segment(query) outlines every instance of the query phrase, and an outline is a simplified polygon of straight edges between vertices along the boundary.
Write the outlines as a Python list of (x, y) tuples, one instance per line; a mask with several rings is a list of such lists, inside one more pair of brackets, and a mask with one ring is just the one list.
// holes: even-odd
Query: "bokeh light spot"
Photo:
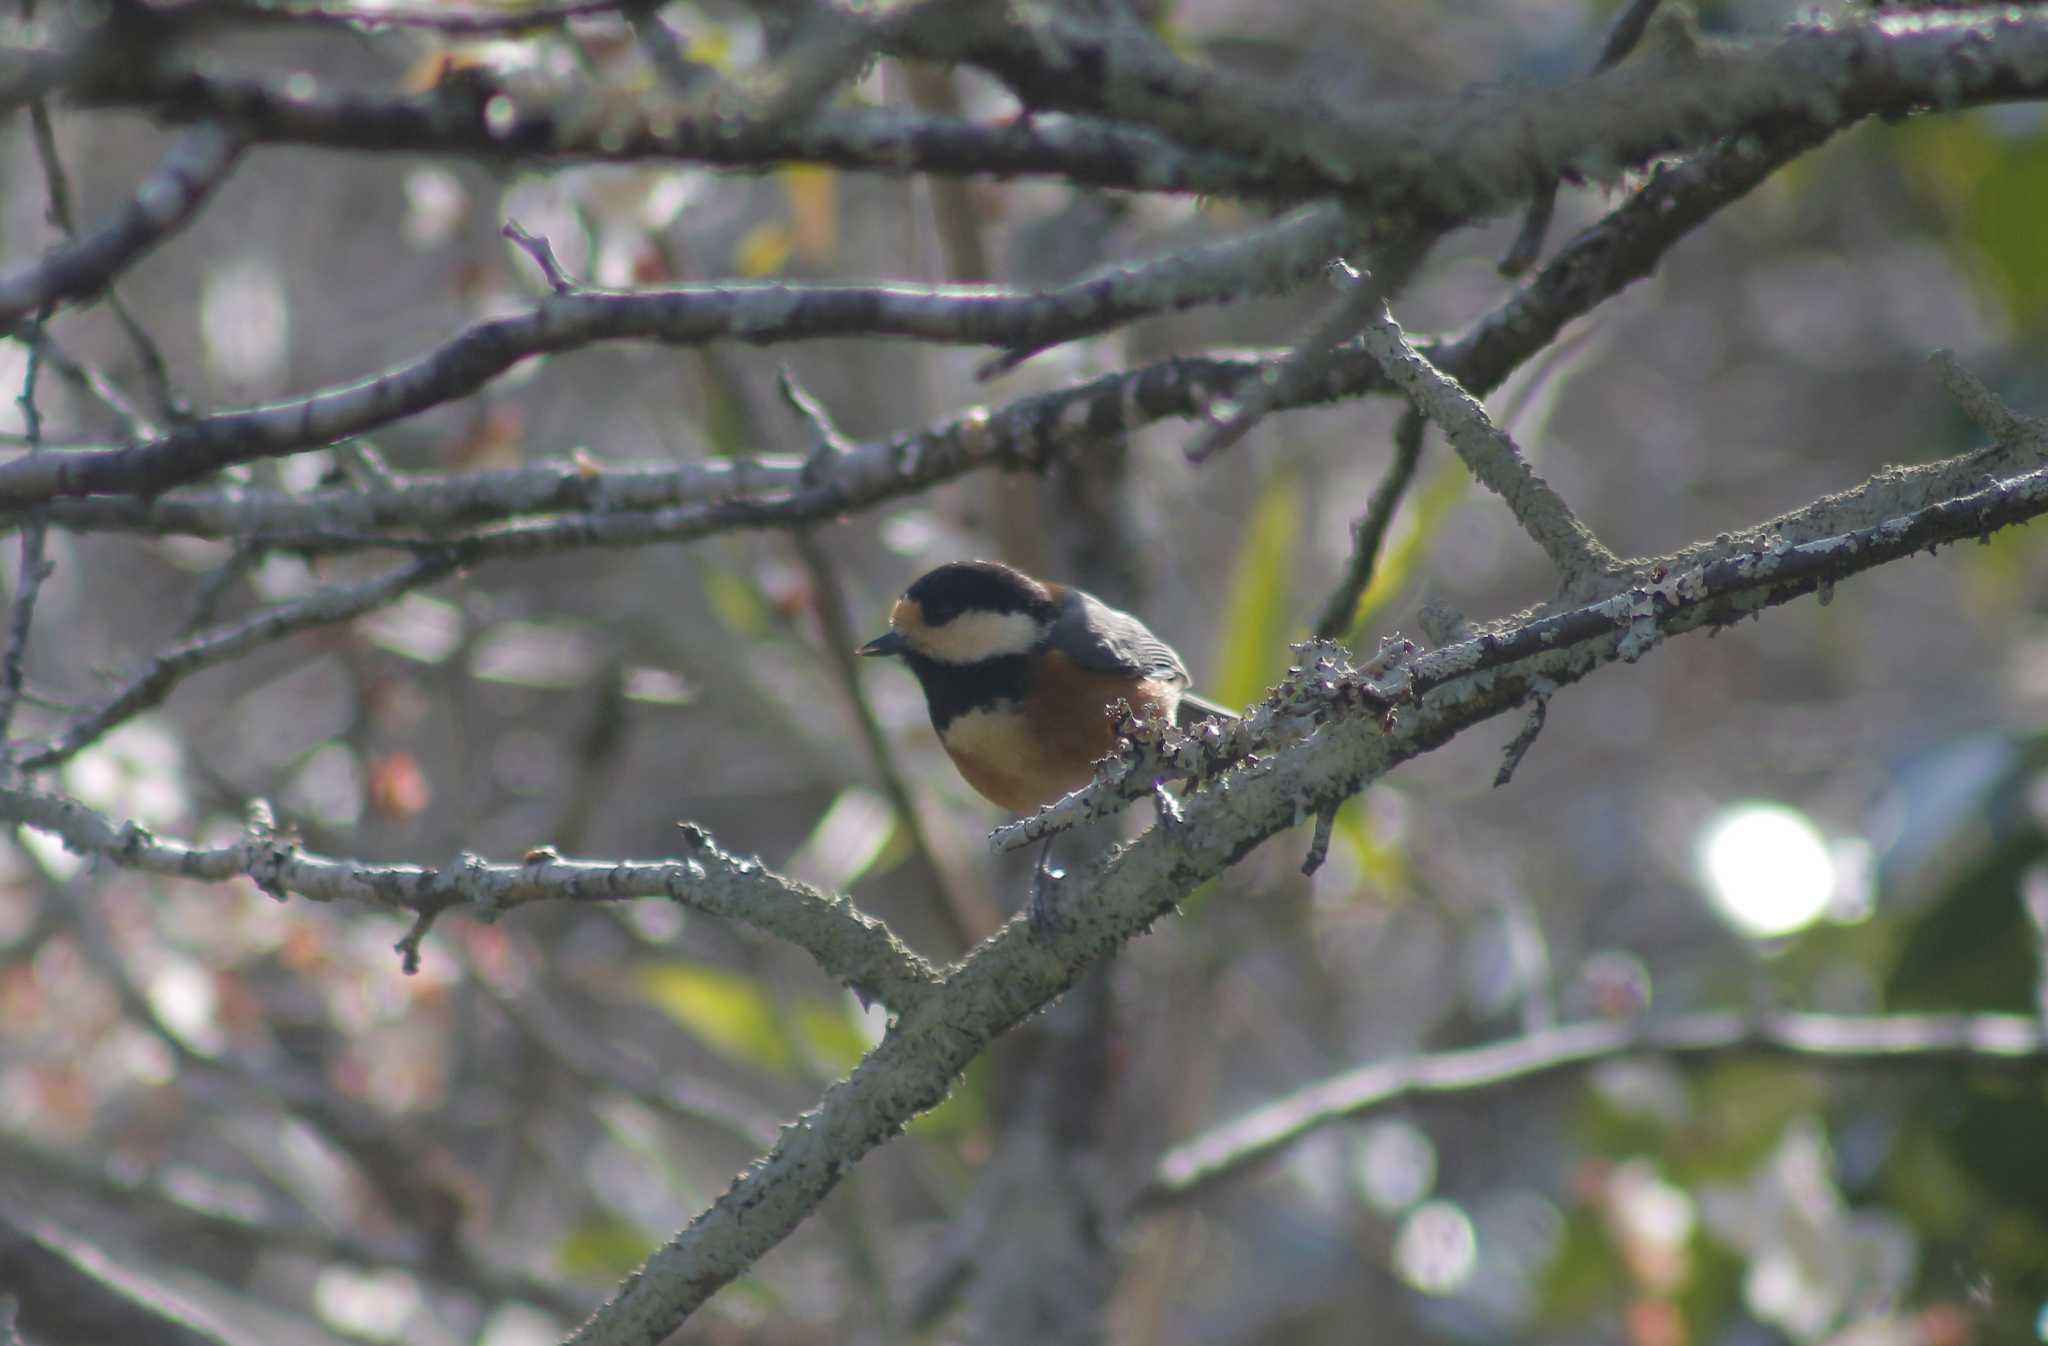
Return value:
[(1835, 865), (1825, 838), (1804, 814), (1777, 802), (1749, 801), (1723, 808), (1701, 832), (1695, 849), (1700, 881), (1716, 911), (1734, 928), (1750, 938), (1765, 939), (1788, 935), (1812, 923), (1825, 912), (1835, 888)]
[(1415, 1208), (1402, 1223), (1395, 1240), (1393, 1255), (1395, 1271), (1413, 1288), (1430, 1295), (1448, 1295), (1457, 1292), (1471, 1277), (1477, 1255), (1477, 1237), (1470, 1219), (1460, 1207), (1448, 1201), (1431, 1201)]

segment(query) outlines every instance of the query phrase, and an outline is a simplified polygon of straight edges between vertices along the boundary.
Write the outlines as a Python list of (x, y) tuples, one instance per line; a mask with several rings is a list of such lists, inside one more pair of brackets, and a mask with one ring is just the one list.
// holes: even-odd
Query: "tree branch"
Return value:
[(38, 264), (0, 279), (0, 327), (10, 326), (26, 314), (61, 301), (81, 298), (99, 292), (118, 274), (191, 220), (207, 197), (226, 177), (241, 147), (238, 138), (222, 126), (210, 123), (187, 130), (125, 205), (93, 233), (56, 249)]
[(453, 907), (468, 906), (484, 921), (529, 903), (554, 900), (588, 902), (662, 896), (708, 915), (736, 921), (803, 948), (831, 977), (899, 1013), (922, 1002), (938, 982), (930, 967), (896, 939), (885, 926), (844, 900), (776, 874), (754, 859), (728, 854), (695, 825), (684, 825), (685, 858), (677, 861), (600, 863), (566, 860), (543, 848), (522, 864), (491, 864), (466, 855), (446, 866), (376, 865), (318, 855), (255, 825), (237, 843), (209, 848), (159, 838), (134, 821), (118, 824), (73, 799), (0, 785), (0, 819), (50, 832), (77, 854), (100, 857), (142, 872), (213, 882), (245, 877), (275, 897), (297, 894), (314, 901), (353, 901), (430, 918)]
[(1520, 703), (1536, 677), (1571, 683), (1608, 662), (1637, 658), (1660, 636), (1729, 621), (1920, 549), (2048, 513), (2048, 469), (1839, 538), (1718, 562), (1687, 583), (1627, 596), (1421, 656), (1406, 667), (1415, 705), (1389, 724), (1347, 675), (1316, 667), (1293, 677), (1276, 702), (1325, 697), (1325, 722), (1316, 735), (1283, 746), (1185, 799), (1183, 825), (1153, 828), (1102, 862), (1062, 898), (1063, 927), (1037, 930), (1021, 915), (970, 955), (935, 993), (900, 1017), (882, 1042), (717, 1201), (659, 1251), (570, 1340), (578, 1346), (655, 1346), (711, 1295), (783, 1239), (828, 1194), (852, 1164), (944, 1096), (951, 1083), (989, 1041), (1074, 984), (1085, 969), (1173, 910), (1187, 894), (1312, 809), (1355, 793), (1396, 765)]
[(2048, 1056), (2048, 1030), (2028, 1016), (1993, 1014), (1902, 1014), (1864, 1017), (1794, 1012), (1755, 1015), (1712, 1011), (1659, 1021), (1596, 1021), (1546, 1029), (1496, 1043), (1373, 1063), (1315, 1082), (1167, 1150), (1137, 1201), (1142, 1207), (1183, 1200), (1283, 1149), (1324, 1125), (1421, 1098), (1473, 1094), (1630, 1056), (1652, 1054), (1682, 1057), (1748, 1053), (1783, 1055), (1820, 1064), (2036, 1065)]
[[(1185, 148), (1151, 131), (1085, 117), (1038, 119), (1001, 124), (881, 109), (837, 108), (822, 111), (803, 124), (732, 123), (717, 116), (687, 116), (658, 98), (640, 97), (597, 118), (527, 99), (518, 100), (508, 121), (486, 121), (487, 100), (449, 91), (399, 98), (184, 69), (129, 68), (76, 91), (87, 105), (149, 108), (173, 119), (230, 119), (255, 142), (358, 151), (458, 156), (481, 161), (635, 162), (661, 160), (753, 169), (780, 163), (803, 162), (896, 175), (918, 172), (1003, 179), (1052, 175), (1076, 184), (1135, 191), (1222, 194), (1262, 200), (1299, 199), (1318, 194), (1323, 185), (1307, 175), (1278, 175), (1233, 154)], [(18, 62), (24, 87), (43, 87), (73, 72), (57, 55), (0, 51), (0, 75)]]
[[(1649, 272), (1668, 247), (1791, 159), (1825, 139), (1828, 131), (1797, 127), (1760, 142), (1737, 141), (1660, 172), (1628, 201), (1566, 245), (1525, 289), (1454, 342), (1420, 347), (1430, 361), (1479, 397), (1488, 393), (1574, 319)], [(1182, 357), (1023, 400), (992, 415), (971, 411), (961, 421), (1010, 430), (1029, 428), (1029, 436), (997, 447), (1020, 451), (1011, 461), (1023, 467), (1079, 438), (1132, 430), (1157, 419), (1195, 415), (1274, 366), (1282, 357), (1248, 358)], [(159, 453), (230, 454), (249, 437), (259, 446), (255, 456), (286, 453), (375, 428), (410, 414), (377, 398), (382, 381), (374, 380), (267, 407), (203, 418), (154, 443)], [(531, 474), (412, 479), (438, 482), (420, 495), (418, 526), (428, 530), (491, 515), (571, 508), (589, 491), (597, 509), (612, 486), (655, 504), (666, 474), (676, 472), (717, 490), (711, 469), (665, 467), (635, 479), (623, 468), (596, 474), (565, 464), (519, 470)], [(120, 503), (113, 516), (53, 510), (51, 521), (76, 528), (90, 518), (109, 520), (106, 526), (163, 527), (215, 536), (251, 525), (225, 522), (244, 506), (255, 510), (263, 495), (239, 490), (203, 516), (171, 499)], [(483, 352), (468, 360), (468, 343), (489, 344), (473, 330), (400, 374), (449, 384), (416, 398), (422, 408), (472, 391), (531, 350)], [(1385, 378), (1372, 358), (1352, 345), (1339, 352), (1322, 378), (1286, 389), (1273, 410), (1315, 405), (1387, 389)], [(265, 525), (290, 534), (329, 525), (366, 529), (374, 521), (415, 522), (406, 509), (336, 492), (309, 496), (299, 517)], [(736, 464), (728, 488), (739, 491), (748, 465)], [(904, 441), (913, 453), (930, 435)], [(673, 504), (694, 498), (684, 486)], [(15, 464), (0, 465), (0, 484)]]
[[(1614, 660), (1634, 660), (1670, 634), (1727, 623), (1907, 554), (2048, 513), (2048, 469), (2040, 469), (1846, 533), (1796, 545), (1785, 541), (1727, 556), (1592, 605), (1523, 623), (1398, 663), (1368, 679), (1328, 646), (1247, 722), (1273, 728), (1283, 710), (1321, 722), (1315, 734), (1283, 740), (1184, 800), (1181, 824), (1155, 828), (1096, 867), (1062, 903), (1063, 928), (1037, 931), (1020, 916), (940, 982), (878, 925), (843, 905), (720, 852), (699, 834), (694, 858), (668, 864), (576, 864), (540, 852), (528, 866), (492, 866), (466, 858), (440, 872), (416, 866), (371, 867), (308, 855), (259, 831), (238, 844), (207, 850), (157, 840), (135, 824), (119, 827), (74, 802), (19, 790), (0, 790), (3, 815), (55, 833), (75, 849), (153, 872), (216, 880), (245, 874), (269, 890), (359, 900), (424, 914), (466, 901), (491, 914), (527, 901), (663, 895), (794, 939), (837, 977), (870, 990), (899, 1012), (885, 1039), (717, 1202), (654, 1256), (617, 1297), (577, 1333), (576, 1342), (651, 1345), (799, 1224), (857, 1159), (943, 1097), (956, 1076), (988, 1042), (1072, 984), (1088, 966), (1168, 913), (1183, 896), (1302, 815), (1353, 794), (1395, 766), (1523, 702), (1537, 681), (1563, 686)], [(1404, 706), (1392, 717), (1368, 687), (1396, 687)]]
[(1842, 126), (1869, 115), (2039, 97), (2048, 92), (2048, 17), (2031, 10), (1993, 8), (1845, 18), (1793, 26), (1777, 37), (1742, 41), (1707, 41), (1667, 12), (1651, 23), (1648, 39), (1627, 61), (1575, 81), (1540, 90), (1507, 83), (1468, 89), (1451, 96), (1370, 102), (1344, 100), (1305, 86), (1280, 89), (1182, 63), (1150, 36), (1068, 11), (1035, 12), (1029, 24), (963, 24), (950, 31), (930, 26), (914, 30), (910, 57), (972, 61), (1011, 85), (1028, 106), (1122, 118), (1242, 154), (1279, 175), (1313, 177), (1352, 206), (1415, 222), (1449, 222), (1492, 213), (1533, 195), (1547, 180), (1574, 172), (1597, 177), (1730, 136), (1800, 125)]
[(1503, 498), (1522, 527), (1557, 567), (1568, 590), (1615, 572), (1622, 563), (1591, 534), (1549, 484), (1536, 474), (1512, 438), (1493, 424), (1480, 402), (1421, 355), (1403, 334), (1382, 300), (1374, 299), (1375, 313), (1368, 318), (1361, 340), (1365, 348), (1420, 411), (1443, 427), (1457, 453), (1479, 482)]
[[(552, 296), (521, 315), (477, 323), (423, 358), (368, 379), (298, 400), (200, 419), (139, 445), (38, 457), (22, 456), (0, 465), (0, 506), (28, 504), (53, 497), (117, 493), (151, 495), (231, 465), (334, 442), (467, 395), (523, 359), (607, 340), (638, 339), (685, 346), (732, 338), (760, 345), (837, 336), (891, 336), (950, 343), (1037, 348), (1148, 313), (1242, 294), (1247, 280), (1235, 266), (1224, 275), (1167, 262), (1155, 268), (1134, 267), (1053, 290), (1022, 292), (978, 286), (886, 287), (808, 285), (772, 282), (696, 286), (628, 294), (580, 291)], [(1311, 217), (1308, 234), (1331, 238), (1328, 219)]]
[(1380, 550), (1419, 465), (1426, 424), (1419, 412), (1411, 407), (1403, 416), (1396, 429), (1394, 458), (1369, 498), (1365, 512), (1353, 527), (1352, 545), (1345, 572), (1324, 605), (1313, 629), (1317, 639), (1340, 640), (1349, 631), (1358, 612), (1358, 604), (1372, 580)]

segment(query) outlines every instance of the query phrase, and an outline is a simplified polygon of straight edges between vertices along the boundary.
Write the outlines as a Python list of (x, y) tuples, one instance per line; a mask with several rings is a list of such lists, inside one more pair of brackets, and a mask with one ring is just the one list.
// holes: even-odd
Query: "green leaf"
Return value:
[(1256, 503), (1234, 563), (1220, 628), (1228, 640), (1212, 663), (1211, 695), (1227, 706), (1243, 706), (1260, 699), (1269, 685), (1279, 680), (1289, 663), (1288, 640), (1298, 633), (1292, 612), (1292, 557), (1302, 524), (1302, 493), (1299, 480), (1292, 472), (1278, 472), (1269, 480)]
[(1374, 825), (1371, 810), (1361, 802), (1356, 802), (1340, 811), (1335, 822), (1334, 833), (1339, 842), (1348, 846), (1355, 856), (1362, 875), (1382, 901), (1403, 898), (1410, 892), (1406, 849), (1399, 840), (1382, 836)]
[(776, 633), (781, 627), (772, 610), (750, 583), (732, 570), (722, 566), (712, 565), (704, 569), (704, 582), (706, 595), (712, 608), (724, 625), (736, 634), (755, 639), (765, 638)]
[(1901, 170), (1948, 218), (1977, 273), (1983, 293), (2002, 304), (2020, 326), (2039, 332), (2048, 326), (2048, 256), (2041, 247), (2039, 221), (2048, 217), (2048, 136), (2035, 128), (2012, 134), (1994, 113), (1916, 119), (1897, 133)]
[(630, 1222), (614, 1216), (599, 1215), (587, 1218), (569, 1231), (555, 1247), (555, 1260), (562, 1273), (572, 1278), (612, 1281), (637, 1269), (658, 1244), (656, 1239)]
[(1688, 1187), (1709, 1181), (1744, 1182), (1776, 1152), (1787, 1126), (1817, 1111), (1824, 1099), (1810, 1071), (1780, 1062), (1728, 1059), (1702, 1073), (1694, 1093), (1698, 1116), (1694, 1128), (1665, 1150), (1664, 1161), (1673, 1182)]
[(648, 1000), (710, 1047), (733, 1059), (780, 1073), (793, 1071), (796, 1057), (786, 1036), (779, 1008), (753, 979), (726, 970), (695, 964), (672, 962), (641, 967), (632, 974), (635, 987)]

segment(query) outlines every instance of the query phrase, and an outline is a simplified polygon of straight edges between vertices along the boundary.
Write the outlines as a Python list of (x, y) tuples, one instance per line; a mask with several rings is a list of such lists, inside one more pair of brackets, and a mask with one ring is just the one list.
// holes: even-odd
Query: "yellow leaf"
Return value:
[(759, 278), (779, 272), (787, 263), (792, 251), (792, 238), (789, 226), (779, 221), (767, 221), (749, 230), (736, 249), (736, 266), (741, 274), (751, 278)]
[(692, 61), (709, 66), (721, 73), (731, 73), (735, 45), (730, 31), (723, 26), (713, 24), (690, 36), (687, 49), (688, 58)]
[(781, 168), (778, 173), (788, 204), (793, 245), (796, 254), (809, 264), (829, 263), (837, 253), (837, 175), (826, 166), (798, 165)]

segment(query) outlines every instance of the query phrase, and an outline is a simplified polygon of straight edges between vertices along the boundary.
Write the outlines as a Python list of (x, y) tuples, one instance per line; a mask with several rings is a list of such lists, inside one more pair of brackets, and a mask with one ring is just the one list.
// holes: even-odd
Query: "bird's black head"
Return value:
[(1046, 586), (1007, 565), (990, 561), (969, 561), (944, 564), (919, 577), (906, 591), (905, 598), (918, 604), (925, 624), (935, 627), (944, 626), (967, 613), (1022, 614), (1049, 618), (1057, 614)]
[(943, 564), (915, 580), (891, 612), (890, 632), (861, 648), (863, 654), (897, 654), (934, 663), (959, 666), (1020, 655), (1042, 645), (1059, 614), (1058, 603), (1047, 586), (1010, 567), (989, 560)]

